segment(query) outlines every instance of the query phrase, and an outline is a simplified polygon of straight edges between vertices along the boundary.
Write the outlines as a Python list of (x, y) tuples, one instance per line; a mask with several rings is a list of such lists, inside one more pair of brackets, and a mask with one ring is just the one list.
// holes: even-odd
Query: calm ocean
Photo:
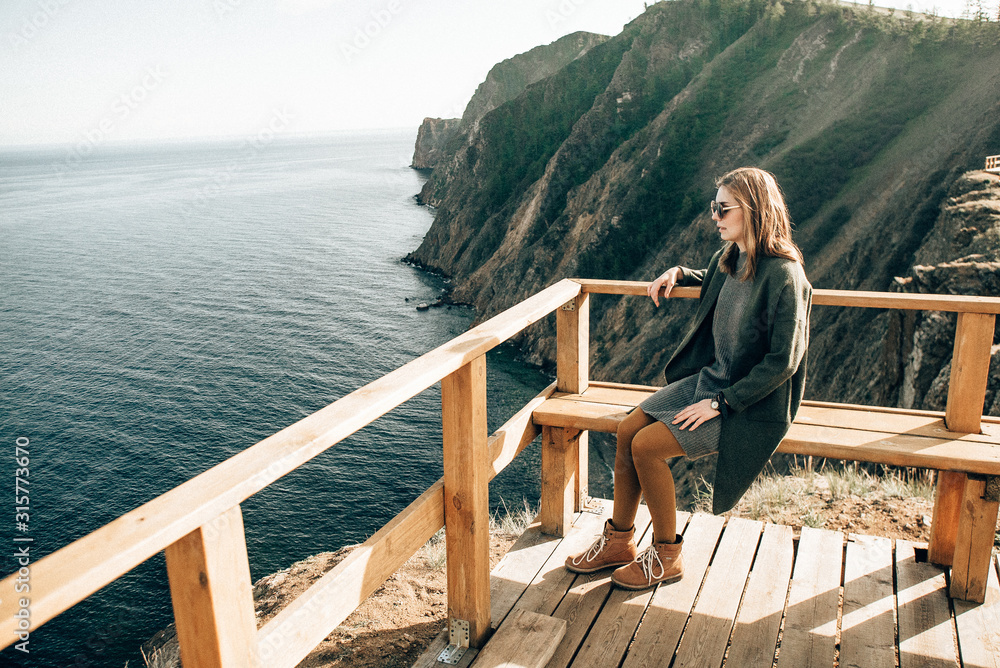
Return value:
[[(105, 147), (82, 160), (60, 148), (0, 151), (0, 373), (0, 427), (5, 509), (0, 509), (1, 573), (16, 571), (14, 537), (31, 537), (31, 560), (39, 559), (466, 330), (473, 313), (458, 307), (417, 312), (414, 305), (437, 298), (446, 284), (399, 261), (422, 240), (433, 214), (413, 201), (423, 178), (408, 167), (415, 131), (279, 139), (258, 148), (230, 142)], [(441, 476), (440, 395), (436, 386), (256, 495), (243, 504), (252, 577), (256, 579), (315, 553), (364, 540)], [(162, 553), (30, 635), (30, 656), (9, 648), (0, 654), (0, 664), (23, 666), (142, 666), (138, 646), (172, 619)], [(489, 354), (490, 428), (495, 428), (551, 379), (517, 362), (511, 349)], [(537, 443), (491, 484), (492, 504), (538, 503)], [(30, 442), (30, 520), (26, 532), (16, 531), (14, 511), (15, 440)]]

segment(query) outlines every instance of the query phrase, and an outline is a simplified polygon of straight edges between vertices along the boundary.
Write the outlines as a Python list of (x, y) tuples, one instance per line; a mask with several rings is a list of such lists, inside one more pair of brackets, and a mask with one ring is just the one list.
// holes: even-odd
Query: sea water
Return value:
[[(7, 507), (0, 507), (0, 575), (16, 572), (18, 550), (28, 546), (32, 563), (467, 330), (475, 314), (459, 306), (417, 311), (415, 305), (439, 298), (447, 282), (399, 261), (420, 243), (433, 214), (413, 201), (423, 178), (408, 167), (414, 131), (393, 131), (275, 139), (263, 144), (237, 140), (87, 148), (21, 148), (0, 150), (0, 469)], [(437, 385), (248, 499), (242, 506), (253, 580), (315, 553), (365, 540), (441, 476), (440, 394)], [(3, 666), (142, 666), (139, 645), (173, 619), (162, 553), (31, 634), (27, 655), (10, 646), (0, 654)], [(489, 355), (489, 422), (493, 430), (552, 379), (518, 362), (508, 348)], [(490, 485), (492, 506), (538, 503), (538, 447), (536, 443)], [(28, 517), (15, 518), (15, 475), (28, 479)], [(25, 445), (27, 467), (16, 462), (16, 443)]]

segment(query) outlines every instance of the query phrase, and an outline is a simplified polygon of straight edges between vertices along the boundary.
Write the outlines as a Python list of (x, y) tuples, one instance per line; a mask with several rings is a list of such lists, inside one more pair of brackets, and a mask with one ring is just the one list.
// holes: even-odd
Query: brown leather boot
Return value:
[(680, 580), (683, 575), (683, 565), (681, 555), (683, 538), (677, 534), (675, 543), (655, 542), (641, 554), (637, 556), (633, 562), (614, 571), (611, 577), (612, 582), (626, 589), (639, 590), (648, 588), (660, 583), (670, 583)]
[(578, 573), (592, 573), (607, 567), (618, 566), (629, 563), (636, 557), (637, 549), (634, 540), (634, 526), (626, 531), (619, 531), (615, 530), (610, 520), (607, 520), (602, 534), (594, 544), (585, 552), (567, 557), (565, 565), (568, 570)]

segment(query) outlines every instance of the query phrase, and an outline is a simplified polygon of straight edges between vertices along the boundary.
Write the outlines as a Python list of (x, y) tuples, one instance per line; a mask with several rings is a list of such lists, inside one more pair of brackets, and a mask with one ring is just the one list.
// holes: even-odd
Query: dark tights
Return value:
[(627, 530), (633, 526), (641, 496), (645, 497), (651, 515), (655, 541), (660, 542), (674, 542), (676, 534), (676, 501), (673, 477), (667, 459), (685, 455), (684, 451), (667, 426), (636, 408), (620, 425), (617, 432), (617, 448), (615, 464), (613, 524), (617, 530)]

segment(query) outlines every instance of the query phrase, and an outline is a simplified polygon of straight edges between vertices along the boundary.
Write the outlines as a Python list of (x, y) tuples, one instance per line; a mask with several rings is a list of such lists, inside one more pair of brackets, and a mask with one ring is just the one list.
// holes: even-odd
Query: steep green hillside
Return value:
[[(454, 299), (473, 303), (483, 319), (561, 278), (571, 276), (648, 280), (675, 263), (702, 267), (720, 243), (706, 208), (717, 176), (738, 165), (757, 165), (774, 171), (786, 193), (810, 279), (816, 287), (886, 290), (911, 270), (915, 254), (932, 232), (949, 189), (964, 172), (982, 166), (983, 156), (1000, 152), (1000, 31), (997, 24), (951, 21), (837, 4), (754, 0), (678, 0), (656, 3), (623, 31), (485, 115), (453, 139), (451, 159), (431, 176), (437, 216), (424, 241), (409, 258), (455, 277)], [(814, 314), (809, 397), (851, 401), (896, 400), (903, 379), (880, 362), (889, 321), (874, 311), (816, 308)], [(593, 322), (593, 376), (622, 381), (658, 383), (660, 371), (691, 306), (676, 302), (658, 311), (645, 299), (595, 298)], [(551, 324), (531, 333), (524, 343), (537, 361), (552, 360)], [(863, 350), (844, 343), (865, 338)]]

